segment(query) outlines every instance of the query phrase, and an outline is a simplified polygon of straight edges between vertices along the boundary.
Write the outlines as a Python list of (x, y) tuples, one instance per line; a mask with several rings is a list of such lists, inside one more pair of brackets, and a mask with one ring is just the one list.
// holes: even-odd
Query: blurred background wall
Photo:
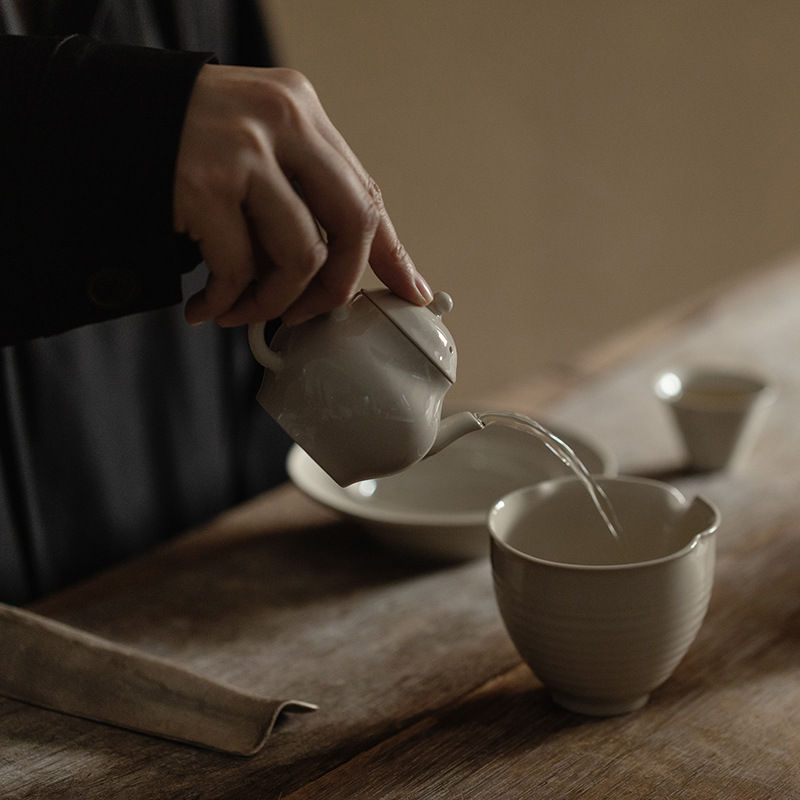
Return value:
[(793, 0), (603, 0), (264, 0), (282, 64), (300, 69), (312, 80), (330, 116), (382, 188), (388, 209), (405, 244), (434, 289), (451, 293), (456, 307), (446, 319), (459, 348), (459, 378), (448, 399), (464, 403), (521, 372), (563, 359), (658, 310), (766, 262), (796, 246), (800, 237), (800, 6)]

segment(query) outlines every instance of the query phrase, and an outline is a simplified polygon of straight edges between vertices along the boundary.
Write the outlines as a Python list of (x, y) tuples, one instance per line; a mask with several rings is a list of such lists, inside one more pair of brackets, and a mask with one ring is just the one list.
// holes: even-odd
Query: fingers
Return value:
[(255, 273), (254, 260), (250, 240), (243, 217), (232, 208), (226, 214), (224, 207), (216, 208), (208, 224), (199, 219), (195, 226), (203, 233), (196, 236), (201, 253), (206, 263), (215, 265), (215, 269), (210, 269), (205, 288), (191, 297), (185, 307), (185, 317), (191, 325), (215, 318), (232, 307), (253, 279)]
[(379, 221), (375, 231), (369, 258), (369, 263), (373, 271), (382, 282), (395, 293), (414, 303), (427, 305), (434, 299), (429, 285), (417, 270), (413, 261), (400, 241), (383, 201), (382, 193), (376, 183), (368, 173), (340, 133), (330, 121), (320, 105), (319, 110), (318, 124), (323, 135), (352, 168), (360, 183), (366, 190), (379, 215)]
[(328, 248), (308, 207), (298, 196), (282, 172), (280, 175), (259, 175), (254, 180), (243, 209), (248, 219), (247, 227), (255, 258), (253, 283), (224, 314), (219, 314), (214, 317), (221, 326), (232, 326), (279, 317), (302, 295), (314, 277), (324, 266), (328, 258)]
[(387, 286), (405, 299), (418, 304), (426, 304), (432, 301), (432, 293), (399, 240), (384, 206), (380, 190), (319, 107), (317, 122), (322, 140), (313, 152), (306, 151), (287, 159), (287, 165), (298, 171), (304, 198), (327, 232), (328, 257), (305, 291), (282, 316), (286, 324), (296, 324), (342, 304), (354, 294), (368, 263)]
[[(307, 132), (304, 139), (295, 141), (292, 148), (281, 153), (283, 172), (293, 175), (303, 194), (303, 201), (294, 193), (276, 192), (277, 177), (273, 175), (255, 178), (246, 203), (250, 231), (255, 240), (254, 252), (263, 252), (263, 259), (256, 258), (256, 281), (229, 311), (216, 319), (222, 325), (238, 325), (253, 319), (263, 319), (282, 315), (289, 324), (295, 324), (343, 304), (354, 294), (369, 260), (372, 244), (381, 219), (375, 200), (345, 157), (315, 132)], [(324, 243), (315, 224), (316, 218), (327, 233)]]
[[(432, 301), (433, 295), (427, 283), (418, 272), (396, 235), (390, 221), (379, 216), (375, 225), (371, 222), (353, 226), (354, 235), (350, 238), (332, 233), (328, 239), (329, 248), (328, 259), (299, 298), (282, 316), (286, 325), (295, 325), (342, 304), (353, 295), (368, 264), (388, 288), (413, 303), (425, 306)], [(362, 200), (363, 208), (375, 208), (369, 200)]]
[(286, 165), (295, 172), (306, 203), (325, 231), (327, 243), (327, 258), (303, 292), (299, 293), (283, 317), (288, 324), (296, 324), (344, 303), (355, 293), (369, 261), (372, 244), (380, 222), (379, 211), (370, 194), (347, 159), (321, 136), (314, 149), (295, 155)]
[(370, 256), (370, 266), (377, 277), (392, 291), (411, 302), (426, 305), (433, 301), (433, 294), (427, 282), (417, 270), (411, 258), (402, 244), (386, 211), (378, 187), (373, 183), (373, 195), (378, 197), (377, 201), (381, 212), (381, 222), (373, 239)]
[[(389, 288), (412, 302), (423, 304), (431, 301), (431, 292), (397, 237), (377, 186), (328, 119), (308, 82), (297, 73), (280, 70), (247, 70), (209, 65), (203, 69), (191, 99), (182, 137), (175, 188), (176, 228), (197, 240), (210, 272), (206, 287), (187, 301), (185, 315), (191, 323), (215, 318), (222, 325), (236, 325), (283, 316), (286, 323), (295, 324), (346, 302), (355, 293), (367, 264)], [(303, 196), (299, 197), (293, 186), (299, 186)]]

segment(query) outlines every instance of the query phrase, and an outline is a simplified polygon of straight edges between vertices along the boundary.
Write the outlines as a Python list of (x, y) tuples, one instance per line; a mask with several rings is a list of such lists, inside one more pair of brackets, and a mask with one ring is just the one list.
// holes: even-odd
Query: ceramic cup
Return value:
[(758, 376), (741, 372), (707, 369), (690, 369), (666, 372), (656, 380), (655, 394), (669, 406), (688, 453), (691, 467), (702, 472), (732, 467), (742, 461), (760, 429), (766, 411), (774, 397), (774, 393), (765, 380)]
[(677, 489), (661, 482), (636, 478), (604, 478), (598, 479), (618, 518), (622, 532), (619, 543), (605, 526), (583, 483), (569, 476), (520, 489), (502, 498), (488, 514), (495, 593), (502, 619), (518, 651), (558, 704), (577, 712), (599, 717), (627, 713), (646, 705), (651, 692), (669, 678), (695, 638), (707, 610), (712, 588), (715, 558), (715, 534), (719, 521), (718, 509), (700, 497), (689, 503)]

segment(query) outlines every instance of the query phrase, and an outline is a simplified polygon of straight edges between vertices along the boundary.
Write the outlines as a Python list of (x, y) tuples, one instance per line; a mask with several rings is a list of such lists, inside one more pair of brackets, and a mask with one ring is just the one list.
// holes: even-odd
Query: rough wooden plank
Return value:
[[(242, 797), (284, 793), (345, 760), (387, 733), (399, 729), (518, 661), (495, 608), (487, 560), (455, 565), (434, 564), (389, 552), (345, 525), (326, 525), (261, 536), (225, 537), (218, 548), (204, 542), (201, 558), (194, 547), (169, 549), (167, 563), (149, 572), (137, 564), (132, 582), (119, 571), (117, 587), (105, 585), (102, 592), (77, 591), (58, 617), (85, 629), (163, 657), (256, 694), (284, 693), (317, 703), (321, 710), (301, 718), (290, 717), (259, 754), (247, 760), (226, 758), (5, 701), (0, 702), (0, 782), (15, 798), (38, 797), (42, 787), (69, 786), (77, 797), (107, 797), (107, 785), (96, 786), (98, 772), (114, 783), (116, 797), (146, 797), (157, 788), (159, 798), (182, 798), (231, 791)], [(49, 756), (43, 763), (30, 754), (43, 749)], [(37, 779), (29, 784), (34, 763)]]
[[(564, 423), (580, 420), (585, 428), (604, 430), (606, 440), (622, 451), (631, 467), (647, 459), (648, 439), (642, 432), (653, 428), (666, 445), (654, 462), (672, 464), (679, 455), (669, 425), (649, 390), (658, 365), (719, 357), (780, 376), (782, 396), (752, 460), (739, 472), (681, 480), (684, 489), (709, 494), (722, 506), (724, 518), (714, 600), (700, 637), (673, 679), (659, 691), (645, 711), (631, 718), (582, 724), (583, 735), (553, 733), (553, 715), (565, 725), (570, 716), (551, 707), (525, 668), (487, 685), (478, 693), (487, 706), (469, 704), (470, 719), (460, 719), (466, 704), (457, 703), (450, 713), (403, 733), (295, 795), (298, 800), (307, 797), (481, 797), (485, 796), (610, 797), (799, 797), (800, 775), (797, 765), (800, 698), (796, 684), (798, 616), (800, 545), (795, 534), (800, 527), (798, 431), (781, 420), (792, 420), (800, 399), (794, 376), (798, 349), (798, 277), (794, 267), (771, 274), (760, 286), (704, 303), (676, 337), (665, 337), (663, 330), (649, 345), (646, 357), (615, 361), (623, 345), (586, 361), (604, 366), (576, 392), (576, 400), (548, 410)], [(521, 714), (500, 734), (496, 720), (525, 706), (533, 712), (530, 719)], [(487, 738), (498, 743), (496, 749), (486, 747)], [(517, 748), (524, 756), (507, 756)]]
[(523, 666), (492, 680), (470, 696), (390, 738), (290, 796), (290, 800), (379, 798), (405, 800), (445, 798), (546, 797), (555, 800), (569, 797), (614, 798), (742, 798), (786, 800), (800, 796), (800, 683), (797, 678), (800, 619), (796, 597), (800, 597), (799, 544), (794, 526), (776, 526), (756, 544), (745, 543), (723, 553), (710, 612), (699, 637), (673, 677), (653, 695), (647, 708), (631, 716), (594, 720), (556, 708), (531, 672)]
[(700, 491), (714, 499), (724, 511), (715, 589), (706, 623), (684, 662), (641, 713), (609, 720), (590, 720), (556, 709), (524, 666), (489, 682), (470, 697), (400, 733), (291, 796), (295, 800), (323, 796), (333, 798), (587, 797), (598, 798), (795, 798), (800, 796), (800, 684), (797, 667), (800, 656), (800, 463), (800, 430), (794, 421), (800, 402), (800, 272), (791, 265), (766, 275), (763, 280), (707, 302), (672, 335), (658, 334), (643, 353), (617, 361), (618, 346), (592, 359), (579, 389), (547, 412), (564, 424), (579, 420), (585, 429), (600, 431), (623, 458), (623, 467), (673, 465), (681, 455), (668, 421), (651, 392), (652, 379), (660, 368), (689, 361), (719, 360), (765, 371), (779, 384), (781, 394), (752, 458), (737, 471), (679, 479), (687, 494)]
[[(795, 756), (798, 737), (793, 731), (787, 740), (771, 724), (769, 707), (755, 709), (753, 728), (760, 732), (744, 758), (734, 732), (742, 726), (742, 715), (753, 713), (752, 704), (731, 692), (723, 696), (704, 686), (708, 697), (699, 716), (695, 687), (683, 684), (680, 675), (655, 695), (646, 709), (633, 716), (595, 720), (564, 712), (554, 706), (530, 672), (522, 667), (493, 681), (448, 710), (401, 733), (291, 795), (286, 800), (308, 800), (312, 798), (406, 800), (449, 798), (566, 798), (589, 797), (593, 800), (683, 798), (698, 800), (737, 797), (760, 800), (797, 798), (800, 773)], [(796, 691), (786, 701), (797, 701)]]
[(642, 713), (610, 720), (589, 720), (557, 709), (511, 648), (494, 604), (487, 561), (445, 567), (390, 554), (286, 487), (215, 521), (205, 529), (39, 606), (41, 611), (255, 692), (287, 694), (320, 703), (320, 713), (288, 719), (262, 753), (251, 759), (233, 759), (1, 700), (0, 704), (0, 786), (9, 797), (223, 798), (404, 797), (798, 797), (800, 777), (797, 770), (800, 642), (800, 539), (800, 430), (795, 423), (800, 400), (800, 270), (792, 265), (766, 273), (759, 281), (704, 301), (694, 312), (647, 326), (588, 357), (498, 394), (496, 402), (529, 413), (545, 409), (548, 419), (600, 436), (617, 452), (625, 471), (679, 466), (682, 452), (663, 412), (649, 389), (657, 369), (691, 359), (720, 358), (765, 369), (780, 383), (781, 394), (751, 462), (735, 473), (680, 478), (686, 492), (701, 491), (723, 507), (718, 573), (709, 616), (687, 658)]

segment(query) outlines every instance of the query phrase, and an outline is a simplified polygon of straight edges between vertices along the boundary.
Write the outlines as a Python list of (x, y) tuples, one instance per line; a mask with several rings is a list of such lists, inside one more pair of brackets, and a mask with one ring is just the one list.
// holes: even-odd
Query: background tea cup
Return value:
[(641, 478), (602, 478), (598, 480), (617, 515), (622, 531), (620, 544), (604, 524), (584, 485), (574, 477), (556, 479), (511, 492), (490, 510), (489, 523), (495, 593), (503, 621), (519, 653), (550, 692), (556, 703), (576, 712), (602, 716), (626, 713), (645, 706), (651, 693), (670, 676), (694, 640), (704, 618), (712, 590), (719, 511), (707, 501), (697, 497), (691, 504), (674, 486)]
[(664, 372), (656, 381), (655, 394), (669, 406), (688, 453), (691, 468), (701, 471), (720, 470), (741, 462), (760, 429), (768, 408), (774, 398), (774, 391), (762, 377), (744, 372), (716, 369), (694, 368), (685, 370)]

